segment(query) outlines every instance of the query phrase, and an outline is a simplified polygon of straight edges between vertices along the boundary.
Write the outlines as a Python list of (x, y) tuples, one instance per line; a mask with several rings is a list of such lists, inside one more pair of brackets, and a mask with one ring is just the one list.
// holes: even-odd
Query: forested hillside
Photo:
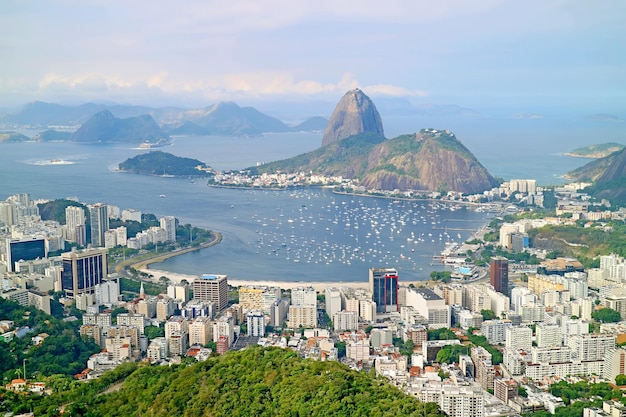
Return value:
[[(320, 362), (301, 358), (296, 352), (278, 348), (264, 348), (257, 347), (233, 352), (195, 364), (169, 367), (142, 365), (127, 378), (119, 390), (108, 394), (64, 396), (64, 401), (74, 401), (65, 407), (72, 415), (111, 416), (215, 416), (394, 416), (445, 416), (434, 403), (424, 404), (393, 387), (386, 380), (352, 370), (337, 362)], [(80, 390), (89, 390), (89, 386), (82, 386)], [(48, 399), (48, 409), (52, 408)]]

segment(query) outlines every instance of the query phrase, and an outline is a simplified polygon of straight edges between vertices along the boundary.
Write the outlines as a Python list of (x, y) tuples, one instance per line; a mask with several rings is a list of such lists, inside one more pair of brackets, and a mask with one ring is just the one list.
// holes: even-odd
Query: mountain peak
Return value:
[(324, 133), (322, 141), (322, 146), (344, 139), (348, 137), (364, 133), (374, 133), (384, 137), (382, 121), (379, 113), (371, 99), (359, 89), (357, 88), (347, 92), (341, 99), (335, 108)]
[(159, 127), (150, 115), (144, 115), (123, 119), (118, 119), (108, 110), (104, 110), (95, 114), (80, 127), (77, 131), (73, 133), (70, 139), (71, 141), (87, 143), (113, 143), (117, 142), (132, 143), (139, 143), (143, 142), (154, 143), (167, 143), (170, 139)]

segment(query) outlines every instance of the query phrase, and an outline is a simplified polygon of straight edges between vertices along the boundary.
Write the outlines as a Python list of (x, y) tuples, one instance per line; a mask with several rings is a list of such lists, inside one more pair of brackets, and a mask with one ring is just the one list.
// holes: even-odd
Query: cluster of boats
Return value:
[(341, 263), (347, 265), (358, 263), (393, 266), (400, 269), (404, 268), (420, 270), (429, 262), (434, 253), (438, 253), (448, 244), (465, 240), (460, 231), (465, 231), (465, 238), (480, 226), (460, 228), (453, 227), (455, 221), (477, 221), (460, 219), (459, 211), (466, 211), (465, 207), (454, 206), (454, 211), (439, 203), (430, 204), (423, 201), (401, 201), (385, 199), (353, 198), (346, 196), (330, 199), (317, 199), (309, 192), (302, 191), (291, 194), (293, 198), (303, 199), (306, 203), (290, 208), (277, 207), (275, 214), (268, 216), (262, 213), (254, 213), (253, 218), (256, 224), (256, 240), (248, 242), (257, 254), (279, 257), (289, 262), (321, 264)]

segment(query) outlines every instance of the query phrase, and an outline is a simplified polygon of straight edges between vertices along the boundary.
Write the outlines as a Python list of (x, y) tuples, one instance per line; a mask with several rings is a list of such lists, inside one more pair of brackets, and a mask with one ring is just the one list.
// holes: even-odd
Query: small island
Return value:
[(570, 152), (564, 154), (565, 156), (597, 159), (605, 157), (615, 152), (622, 150), (625, 146), (625, 145), (613, 142), (608, 143), (599, 144), (578, 148)]
[(160, 151), (151, 151), (128, 159), (118, 165), (119, 171), (147, 175), (170, 176), (180, 177), (181, 176), (211, 176), (215, 174), (214, 170), (201, 161), (195, 159), (176, 156), (172, 154)]

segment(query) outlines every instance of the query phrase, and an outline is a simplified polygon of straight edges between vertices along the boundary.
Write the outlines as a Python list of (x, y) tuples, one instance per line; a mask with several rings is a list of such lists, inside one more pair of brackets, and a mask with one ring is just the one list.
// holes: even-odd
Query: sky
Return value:
[(415, 103), (453, 104), (478, 109), (504, 107), (524, 111), (547, 107), (585, 108), (594, 113), (611, 113), (626, 118), (626, 2), (615, 0), (564, 1), (558, 0), (511, 1), (507, 0), (340, 0), (295, 1), (291, 0), (125, 0), (1, 0), (0, 5), (0, 108), (17, 107), (34, 100), (77, 105), (89, 101), (158, 106), (204, 107), (224, 99), (242, 104), (336, 101), (349, 89), (359, 87), (372, 97), (399, 98)]

